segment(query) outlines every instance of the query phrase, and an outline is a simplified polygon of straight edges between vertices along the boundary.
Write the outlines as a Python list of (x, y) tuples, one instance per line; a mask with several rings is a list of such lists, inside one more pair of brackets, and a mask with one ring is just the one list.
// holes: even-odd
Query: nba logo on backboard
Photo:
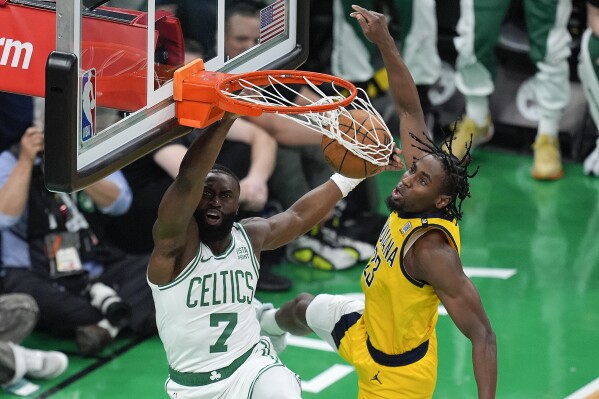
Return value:
[(82, 111), (82, 118), (81, 139), (83, 143), (95, 135), (96, 117), (96, 70), (93, 68), (84, 72), (82, 78), (82, 93), (81, 97), (82, 105), (81, 109)]

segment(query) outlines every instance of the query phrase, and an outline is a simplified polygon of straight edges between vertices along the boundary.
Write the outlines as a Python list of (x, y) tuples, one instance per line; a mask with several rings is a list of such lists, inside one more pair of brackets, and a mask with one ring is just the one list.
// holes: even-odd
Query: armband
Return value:
[(349, 193), (351, 191), (364, 179), (359, 179), (349, 178), (342, 175), (338, 173), (336, 173), (329, 178), (334, 181), (339, 188), (342, 193), (343, 197), (346, 197)]

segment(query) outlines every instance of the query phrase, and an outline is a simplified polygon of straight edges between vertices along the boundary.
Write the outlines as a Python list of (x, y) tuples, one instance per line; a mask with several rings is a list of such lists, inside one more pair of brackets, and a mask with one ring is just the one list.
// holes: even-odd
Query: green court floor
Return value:
[[(512, 155), (490, 149), (482, 149), (476, 153), (474, 163), (480, 165), (480, 172), (472, 181), (472, 198), (464, 203), (464, 218), (462, 224), (462, 262), (479, 290), (497, 336), (499, 359), (498, 398), (540, 398), (575, 399), (599, 397), (599, 255), (599, 180), (583, 176), (580, 164), (566, 164), (566, 178), (556, 182), (536, 182), (529, 175), (531, 156)], [(67, 373), (56, 381), (41, 383), (42, 389), (30, 398), (72, 399), (166, 398), (163, 388), (168, 366), (158, 337), (139, 342), (123, 337), (97, 359), (84, 359), (74, 355), (74, 343), (36, 334), (25, 342), (31, 346), (43, 348), (53, 347), (70, 353), (70, 365)], [(356, 377), (351, 368), (313, 336), (294, 340), (280, 358), (291, 368), (302, 376), (305, 398), (335, 399), (356, 397)], [(448, 316), (440, 316), (438, 326), (439, 352), (439, 376), (435, 398), (476, 398), (476, 388), (472, 368), (470, 343), (461, 334)], [(358, 294), (360, 267), (340, 272), (324, 272), (284, 263), (275, 271), (291, 276), (295, 283), (293, 291), (285, 294), (260, 294), (259, 299), (279, 305), (301, 291)], [(400, 175), (387, 172), (377, 178), (382, 199), (388, 194)], [(11, 396), (0, 393), (2, 398)]]

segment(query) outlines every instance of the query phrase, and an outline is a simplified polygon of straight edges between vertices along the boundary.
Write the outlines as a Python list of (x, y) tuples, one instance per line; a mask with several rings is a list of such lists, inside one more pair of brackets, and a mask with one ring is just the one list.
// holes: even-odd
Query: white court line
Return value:
[(590, 398), (594, 394), (599, 394), (599, 377), (593, 381), (565, 398), (566, 399), (581, 399)]
[(501, 279), (509, 279), (517, 273), (517, 270), (512, 268), (495, 268), (473, 267), (464, 267), (464, 271), (467, 276), (470, 277), (496, 278)]
[(323, 390), (354, 371), (354, 367), (346, 365), (336, 364), (326, 370), (310, 380), (302, 380), (301, 387), (302, 385), (302, 391), (316, 394), (321, 392)]
[(319, 339), (308, 338), (304, 337), (296, 336), (289, 334), (287, 340), (287, 344), (292, 346), (316, 350), (331, 352), (334, 352), (332, 348), (325, 342)]
[[(472, 267), (464, 267), (464, 271), (466, 275), (470, 278), (474, 277), (477, 278), (493, 278), (505, 280), (510, 278), (517, 273), (517, 269), (499, 268), (494, 268)], [(438, 312), (440, 316), (447, 316), (448, 314), (447, 310), (445, 309), (443, 305), (439, 305)]]
[[(309, 380), (302, 379), (301, 388), (302, 386), (302, 391), (317, 394), (327, 388), (354, 371), (354, 367), (340, 364), (335, 364)], [(325, 342), (319, 339), (317, 339), (288, 335), (287, 344), (291, 346), (322, 351), (334, 352), (332, 348)]]

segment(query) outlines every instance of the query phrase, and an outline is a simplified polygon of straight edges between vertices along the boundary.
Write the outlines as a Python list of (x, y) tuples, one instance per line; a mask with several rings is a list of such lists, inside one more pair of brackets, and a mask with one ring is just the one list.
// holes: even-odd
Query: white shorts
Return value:
[(317, 335), (331, 346), (336, 352), (338, 349), (333, 334), (334, 329), (343, 316), (355, 313), (362, 314), (364, 310), (364, 301), (340, 295), (320, 294), (315, 297), (306, 310), (306, 318), (308, 325)]
[[(267, 337), (261, 337), (260, 342), (255, 347), (252, 353), (247, 359), (229, 378), (203, 386), (185, 386), (177, 383), (168, 378), (165, 384), (165, 391), (172, 399), (251, 399), (254, 394), (261, 393), (260, 398), (268, 399), (268, 395), (262, 394), (267, 389), (272, 398), (292, 399), (301, 398), (301, 389), (299, 376), (294, 373), (281, 363), (274, 350), (270, 341)], [(266, 380), (268, 384), (260, 384)]]

